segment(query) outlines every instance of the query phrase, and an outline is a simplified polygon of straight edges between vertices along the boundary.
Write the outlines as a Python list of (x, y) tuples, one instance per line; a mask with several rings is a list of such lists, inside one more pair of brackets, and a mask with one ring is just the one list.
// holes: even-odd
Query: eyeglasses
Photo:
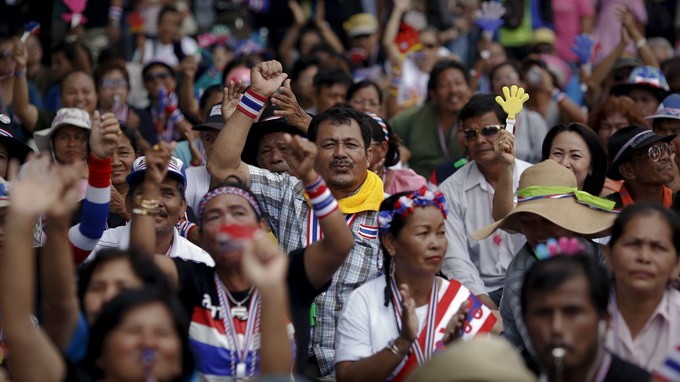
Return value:
[(104, 79), (106, 80), (102, 80), (101, 86), (106, 89), (119, 88), (127, 87), (128, 84), (127, 80), (123, 79)]
[(164, 80), (168, 79), (171, 75), (169, 73), (165, 72), (161, 72), (154, 74), (153, 73), (145, 75), (144, 80), (147, 82), (152, 82), (156, 80), (157, 79)]
[(647, 150), (647, 155), (640, 156), (631, 158), (631, 160), (641, 159), (644, 158), (648, 158), (654, 162), (657, 162), (661, 157), (664, 152), (670, 156), (671, 154), (671, 149), (669, 143), (662, 143), (662, 144), (649, 147), (648, 152)]
[(470, 129), (463, 130), (463, 134), (466, 140), (473, 140), (477, 139), (479, 132), (483, 136), (487, 137), (491, 137), (498, 134), (499, 130), (506, 127), (503, 125), (491, 125), (480, 128), (482, 129), (478, 129), (480, 130)]

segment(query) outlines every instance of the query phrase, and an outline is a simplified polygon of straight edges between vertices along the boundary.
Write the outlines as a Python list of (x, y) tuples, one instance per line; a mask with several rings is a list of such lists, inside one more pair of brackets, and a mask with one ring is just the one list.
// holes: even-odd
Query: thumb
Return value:
[(92, 117), (92, 128), (98, 128), (100, 124), (101, 120), (100, 114), (98, 110), (95, 110)]
[(286, 79), (283, 84), (283, 86), (287, 88), (287, 89), (291, 89), (291, 81), (290, 79)]

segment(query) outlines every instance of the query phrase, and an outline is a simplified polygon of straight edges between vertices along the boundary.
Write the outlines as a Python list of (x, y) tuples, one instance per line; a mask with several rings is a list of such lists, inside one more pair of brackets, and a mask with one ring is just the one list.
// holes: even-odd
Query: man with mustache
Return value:
[(604, 337), (610, 318), (608, 310), (609, 288), (606, 272), (591, 258), (582, 254), (556, 256), (534, 263), (526, 274), (521, 292), (522, 313), (527, 329), (540, 364), (542, 380), (551, 382), (558, 381), (650, 381), (650, 373), (610, 353), (604, 346)]
[[(440, 186), (441, 191), (445, 194), (451, 210), (446, 220), (446, 233), (449, 244), (441, 270), (446, 276), (460, 281), (492, 309), (498, 309), (503, 290), (503, 286), (506, 270), (512, 259), (526, 241), (523, 235), (498, 232), (492, 236), (479, 241), (471, 238), (470, 233), (494, 222), (492, 211), (492, 203), (496, 185), (501, 174), (501, 158), (497, 156), (494, 149), (507, 115), (496, 102), (493, 95), (479, 94), (472, 97), (460, 111), (460, 125), (466, 149), (469, 154), (471, 161), (443, 182)], [(515, 158), (513, 165), (513, 191), (517, 188), (520, 174), (532, 164)]]
[[(350, 292), (367, 281), (378, 276), (381, 265), (377, 235), (377, 212), (384, 197), (382, 180), (374, 173), (367, 170), (372, 155), (370, 126), (364, 114), (348, 108), (334, 107), (314, 117), (307, 131), (307, 138), (319, 147), (314, 169), (325, 180), (329, 194), (335, 197), (354, 236), (355, 244), (345, 262), (335, 274), (328, 289), (315, 300), (315, 312), (312, 316), (312, 326), (310, 359), (306, 370), (297, 370), (315, 379), (334, 374), (334, 354), (335, 324)], [(247, 164), (240, 159), (250, 129), (268, 98), (281, 89), (283, 82), (287, 76), (278, 61), (266, 61), (251, 69), (251, 86), (243, 96), (237, 109), (220, 132), (208, 159), (207, 168), (214, 182), (236, 177), (246, 183), (258, 198), (263, 207), (264, 216), (285, 252), (311, 244), (323, 235), (332, 235), (333, 232), (321, 232), (318, 228), (318, 221), (306, 199), (302, 186), (314, 188), (314, 183), (304, 185), (301, 180), (286, 174), (279, 174)], [(285, 135), (286, 141), (302, 139)], [(315, 204), (316, 197), (309, 201)]]
[(629, 205), (644, 200), (660, 203), (669, 208), (672, 204), (673, 194), (671, 189), (665, 186), (674, 180), (674, 171), (671, 159), (671, 148), (670, 143), (677, 135), (673, 134), (662, 137), (656, 134), (645, 126), (634, 124), (617, 131), (610, 138), (608, 148), (612, 164), (606, 176), (614, 180), (625, 180), (619, 192), (607, 196), (607, 198), (616, 202), (615, 209), (622, 209)]

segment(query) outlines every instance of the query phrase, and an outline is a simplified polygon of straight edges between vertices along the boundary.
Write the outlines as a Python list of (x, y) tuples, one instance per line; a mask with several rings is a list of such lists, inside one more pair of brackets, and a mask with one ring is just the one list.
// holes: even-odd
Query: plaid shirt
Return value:
[[(349, 227), (354, 234), (355, 244), (344, 263), (334, 275), (329, 289), (316, 298), (316, 326), (312, 328), (311, 345), (311, 356), (315, 356), (323, 375), (334, 374), (334, 356), (335, 328), (344, 304), (353, 290), (367, 281), (379, 276), (381, 271), (382, 261), (378, 237), (368, 237), (358, 232), (361, 227), (377, 227), (377, 211), (365, 211), (358, 214)], [(264, 211), (265, 218), (278, 239), (280, 246), (288, 253), (295, 249), (307, 246), (307, 222), (311, 208), (303, 198), (303, 183), (296, 178), (283, 174), (277, 174), (249, 165), (252, 192), (257, 195)]]

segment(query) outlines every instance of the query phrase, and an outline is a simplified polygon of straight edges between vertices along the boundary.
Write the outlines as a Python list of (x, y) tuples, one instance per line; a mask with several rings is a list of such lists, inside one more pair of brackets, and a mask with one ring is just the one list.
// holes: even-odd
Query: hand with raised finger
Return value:
[(8, 169), (8, 178), (11, 182), (9, 193), (10, 197), (10, 201), (9, 208), (12, 214), (34, 218), (46, 213), (58, 201), (64, 187), (63, 183), (56, 171), (56, 165), (52, 164), (50, 156), (46, 154), (42, 154), (32, 160), (24, 164), (22, 171), (22, 178), (18, 180), (18, 162), (12, 160)]
[(239, 103), (244, 92), (247, 88), (246, 84), (240, 81), (234, 82), (232, 79), (224, 89), (221, 109), (224, 120), (228, 120), (236, 109)]
[(144, 182), (158, 186), (162, 183), (166, 176), (168, 171), (167, 168), (176, 145), (176, 142), (169, 143), (161, 141), (145, 153), (147, 167), (145, 173)]
[(287, 77), (287, 73), (283, 73), (281, 62), (274, 60), (262, 62), (251, 69), (251, 90), (263, 97), (268, 98), (277, 91)]
[(290, 79), (285, 79), (283, 86), (280, 87), (278, 92), (271, 96), (271, 101), (272, 105), (276, 106), (280, 109), (274, 111), (275, 115), (285, 118), (292, 125), (306, 131), (312, 119), (302, 108), (299, 104), (290, 86)]
[(288, 2), (288, 6), (293, 16), (294, 24), (298, 26), (299, 27), (303, 26), (305, 22), (305, 16), (301, 6), (300, 5), (296, 0), (289, 0)]
[(198, 64), (195, 57), (193, 55), (189, 55), (184, 58), (180, 63), (180, 69), (185, 78), (193, 79), (198, 69)]
[(106, 159), (111, 158), (119, 142), (121, 133), (120, 125), (115, 116), (111, 113), (104, 113), (101, 117), (99, 111), (94, 111), (92, 118), (92, 125), (89, 138), (89, 145), (91, 154), (100, 159)]
[(288, 147), (285, 157), (287, 162), (295, 176), (302, 180), (305, 185), (313, 182), (317, 179), (318, 175), (314, 169), (318, 149), (315, 144), (302, 137), (295, 135), (286, 134), (284, 138)]
[(514, 135), (508, 131), (503, 129), (500, 130), (495, 142), (494, 146), (494, 150), (496, 154), (501, 160), (502, 163), (506, 165), (513, 165), (516, 155), (514, 141)]
[(466, 318), (469, 312), (469, 302), (465, 301), (460, 307), (456, 314), (452, 317), (447, 325), (445, 333), (443, 338), (443, 342), (448, 345), (452, 342), (461, 337), (464, 332), (466, 320)]

